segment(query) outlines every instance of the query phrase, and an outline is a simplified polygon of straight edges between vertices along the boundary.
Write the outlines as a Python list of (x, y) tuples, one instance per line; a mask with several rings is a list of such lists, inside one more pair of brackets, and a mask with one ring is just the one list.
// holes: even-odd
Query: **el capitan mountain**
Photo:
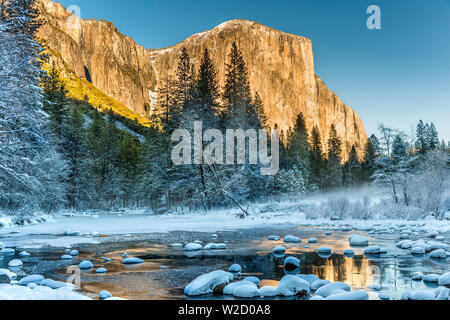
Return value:
[(165, 78), (174, 74), (181, 49), (186, 48), (196, 68), (200, 62), (203, 49), (208, 48), (218, 72), (218, 79), (223, 80), (226, 58), (234, 41), (238, 44), (247, 64), (252, 92), (258, 92), (262, 99), (270, 127), (277, 126), (285, 131), (293, 126), (299, 113), (303, 113), (309, 131), (314, 125), (318, 126), (325, 150), (331, 124), (335, 125), (338, 136), (343, 142), (343, 158), (347, 158), (350, 148), (354, 145), (361, 151), (367, 140), (367, 135), (363, 124), (355, 111), (342, 102), (340, 98), (330, 90), (315, 72), (312, 41), (303, 37), (278, 31), (255, 22), (244, 20), (234, 20), (226, 22), (211, 30), (193, 35), (182, 42), (170, 48), (151, 50), (136, 44), (133, 39), (124, 35), (110, 22), (93, 20), (84, 20), (74, 16), (61, 5), (49, 0), (41, 0), (39, 5), (43, 23), (38, 35), (50, 50), (52, 59), (63, 73), (71, 73), (85, 82), (90, 82), (93, 86), (131, 111), (129, 117), (148, 117), (157, 104), (158, 98), (158, 85)]

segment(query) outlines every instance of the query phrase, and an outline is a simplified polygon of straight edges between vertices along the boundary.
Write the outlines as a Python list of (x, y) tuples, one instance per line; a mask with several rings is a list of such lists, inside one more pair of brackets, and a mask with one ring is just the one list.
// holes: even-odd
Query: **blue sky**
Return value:
[[(161, 48), (176, 44), (194, 33), (208, 30), (227, 20), (241, 18), (256, 21), (279, 30), (304, 36), (312, 40), (315, 54), (316, 72), (341, 99), (360, 114), (369, 134), (375, 133), (380, 121), (409, 133), (420, 119), (436, 123), (441, 139), (450, 140), (450, 0), (341, 0), (228, 0), (224, 1), (208, 0), (132, 0), (128, 1), (106, 0), (59, 0), (64, 6), (77, 5), (81, 8), (81, 17), (102, 19), (114, 22), (121, 32), (132, 37), (140, 44), (148, 48)], [(367, 15), (366, 10), (369, 5), (377, 5), (381, 8), (382, 30), (369, 30), (366, 26)]]

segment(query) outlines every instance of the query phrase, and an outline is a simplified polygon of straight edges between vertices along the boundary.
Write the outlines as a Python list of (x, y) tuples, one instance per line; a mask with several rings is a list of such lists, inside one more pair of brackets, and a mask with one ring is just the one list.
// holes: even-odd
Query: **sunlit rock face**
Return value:
[(353, 144), (362, 149), (367, 139), (367, 135), (361, 120), (355, 112), (341, 101), (324, 83), (315, 73), (312, 41), (303, 37), (278, 31), (254, 22), (243, 20), (228, 21), (209, 31), (199, 33), (172, 47), (159, 50), (148, 50), (136, 44), (132, 39), (121, 34), (112, 23), (93, 20), (82, 20), (71, 15), (60, 5), (48, 0), (41, 0), (42, 13), (45, 23), (39, 34), (55, 53), (57, 62), (66, 64), (80, 77), (90, 79), (95, 86), (132, 110), (144, 115), (151, 111), (158, 101), (158, 83), (174, 74), (181, 49), (186, 47), (194, 64), (198, 67), (204, 49), (208, 47), (218, 72), (219, 80), (223, 83), (226, 62), (232, 43), (236, 41), (245, 58), (247, 64), (252, 91), (259, 93), (264, 103), (270, 126), (276, 125), (284, 131), (292, 127), (299, 113), (303, 112), (309, 129), (317, 125), (321, 133), (324, 144), (324, 149), (331, 125), (335, 124), (339, 136), (343, 141), (345, 156)]
[(135, 43), (133, 39), (121, 34), (113, 24), (109, 22), (93, 20), (83, 20), (70, 13), (61, 5), (48, 0), (41, 0), (39, 6), (43, 23), (38, 34), (38, 38), (43, 39), (44, 44), (49, 47), (52, 54), (52, 60), (62, 71), (63, 64), (81, 78), (88, 80), (97, 88), (135, 112), (145, 114), (145, 103), (149, 103), (149, 91), (154, 90), (156, 82), (150, 51)]

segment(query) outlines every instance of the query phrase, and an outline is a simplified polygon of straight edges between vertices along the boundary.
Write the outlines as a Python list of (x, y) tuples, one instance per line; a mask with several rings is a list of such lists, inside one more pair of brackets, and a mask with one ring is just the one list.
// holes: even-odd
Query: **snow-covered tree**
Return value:
[(450, 161), (449, 153), (438, 150), (434, 150), (427, 153), (424, 159), (421, 163), (418, 171), (415, 175), (415, 180), (413, 187), (415, 192), (414, 196), (414, 200), (419, 207), (423, 209), (427, 213), (431, 213), (438, 219), (443, 219), (444, 215), (443, 204), (445, 191), (449, 186), (450, 169), (449, 165)]
[(300, 197), (304, 195), (307, 191), (307, 179), (303, 175), (303, 171), (299, 170), (295, 167), (291, 169), (283, 169), (279, 171), (277, 175), (273, 179), (273, 184), (272, 189), (276, 192), (274, 194)]
[(35, 1), (31, 0), (21, 0), (17, 1), (1, 1), (0, 6), (0, 207), (12, 210), (27, 207), (40, 207), (46, 210), (51, 210), (57, 207), (62, 201), (62, 190), (59, 179), (59, 172), (63, 171), (63, 163), (53, 147), (47, 114), (42, 109), (43, 99), (39, 81), (43, 74), (40, 68), (39, 55), (42, 49), (33, 37), (39, 25), (36, 20)]

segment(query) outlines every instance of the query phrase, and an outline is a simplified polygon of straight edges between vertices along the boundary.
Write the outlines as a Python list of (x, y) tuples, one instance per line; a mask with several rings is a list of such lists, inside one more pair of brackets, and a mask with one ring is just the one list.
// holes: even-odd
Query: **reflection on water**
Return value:
[[(301, 261), (300, 269), (290, 273), (313, 274), (325, 280), (346, 282), (354, 289), (366, 289), (373, 284), (379, 285), (380, 291), (398, 299), (405, 290), (416, 289), (432, 289), (436, 286), (410, 280), (414, 272), (443, 274), (449, 270), (449, 261), (428, 259), (427, 255), (414, 256), (395, 247), (394, 236), (376, 240), (378, 244), (388, 249), (388, 254), (379, 256), (365, 256), (362, 252), (363, 248), (355, 248), (355, 257), (346, 257), (343, 253), (348, 247), (348, 234), (336, 234), (332, 236), (317, 234), (317, 230), (308, 231), (302, 230), (303, 234), (297, 234), (305, 240), (310, 234), (319, 239), (317, 244), (294, 244), (286, 244), (263, 239), (250, 241), (229, 241), (227, 250), (215, 251), (203, 251), (191, 253), (173, 250), (170, 245), (157, 245), (147, 242), (114, 244), (101, 247), (89, 245), (79, 248), (80, 256), (71, 261), (61, 261), (62, 252), (48, 251), (42, 250), (24, 261), (23, 274), (39, 273), (51, 278), (64, 281), (68, 278), (67, 267), (88, 259), (94, 263), (95, 268), (81, 273), (82, 291), (94, 298), (103, 290), (109, 291), (115, 296), (131, 299), (187, 299), (183, 294), (183, 287), (200, 275), (219, 269), (227, 270), (230, 265), (236, 263), (242, 265), (243, 273), (240, 277), (255, 276), (261, 279), (261, 285), (277, 286), (282, 277), (286, 275), (283, 265), (285, 257), (276, 257), (271, 253), (274, 247), (282, 245), (287, 248), (286, 256), (294, 256)], [(130, 255), (145, 260), (143, 264), (131, 266), (122, 265), (122, 255), (126, 252)], [(323, 245), (332, 248), (332, 256), (320, 256), (316, 250)], [(0, 258), (0, 268), (5, 268), (10, 260), (17, 257)], [(95, 269), (104, 266), (109, 272), (101, 275), (95, 273)], [(225, 299), (220, 296), (202, 297), (202, 299)], [(371, 293), (370, 298), (377, 298), (377, 294)]]

